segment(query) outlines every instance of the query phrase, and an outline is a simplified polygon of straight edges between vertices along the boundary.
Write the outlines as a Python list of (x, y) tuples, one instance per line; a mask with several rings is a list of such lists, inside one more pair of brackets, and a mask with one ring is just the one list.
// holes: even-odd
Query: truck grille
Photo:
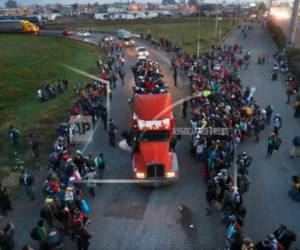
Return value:
[(147, 176), (148, 178), (151, 177), (149, 178), (153, 177), (151, 178), (160, 177), (164, 177), (164, 166), (160, 164), (151, 164), (153, 165), (148, 165), (147, 170)]

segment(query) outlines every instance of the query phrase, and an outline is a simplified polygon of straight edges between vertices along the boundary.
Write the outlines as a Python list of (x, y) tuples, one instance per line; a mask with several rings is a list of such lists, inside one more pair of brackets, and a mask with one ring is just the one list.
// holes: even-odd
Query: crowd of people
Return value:
[[(86, 155), (79, 150), (75, 150), (74, 144), (70, 138), (71, 131), (70, 124), (66, 121), (58, 125), (56, 129), (58, 137), (53, 146), (53, 151), (49, 154), (47, 174), (42, 186), (42, 189), (45, 201), (40, 210), (39, 220), (30, 233), (31, 238), (38, 243), (39, 249), (44, 250), (54, 250), (63, 249), (63, 238), (69, 234), (76, 245), (75, 249), (82, 250), (87, 250), (89, 246), (89, 241), (92, 236), (87, 227), (91, 220), (89, 217), (90, 208), (87, 201), (84, 197), (83, 192), (86, 188), (91, 197), (96, 197), (96, 188), (101, 186), (101, 183), (97, 184), (92, 180), (99, 179), (103, 179), (106, 166), (106, 162), (103, 152), (96, 156), (90, 154)], [(113, 43), (108, 44), (102, 44), (103, 50), (108, 53), (106, 61), (98, 60), (97, 64), (99, 68), (99, 80), (81, 84), (77, 83), (74, 88), (75, 95), (77, 99), (73, 104), (70, 110), (69, 116), (91, 116), (93, 123), (100, 119), (102, 120), (104, 129), (108, 131), (109, 140), (110, 144), (115, 146), (115, 141), (114, 136), (116, 132), (116, 127), (111, 119), (107, 121), (108, 113), (103, 100), (108, 96), (112, 98), (112, 91), (116, 86), (116, 82), (118, 77), (123, 85), (124, 83), (124, 55), (121, 49)], [(1, 249), (8, 250), (14, 249), (15, 243), (14, 237), (15, 227), (12, 223), (8, 223), (0, 232), (0, 243)], [(20, 183), (31, 200), (35, 200), (35, 194), (33, 188), (35, 181), (34, 173), (30, 170), (26, 169), (22, 171), (20, 178)], [(0, 183), (0, 207), (5, 216), (12, 208), (7, 188)], [(36, 135), (30, 134), (28, 138), (28, 143), (32, 148), (33, 154), (39, 156), (39, 150)], [(13, 124), (9, 131), (9, 136), (16, 147), (18, 146), (18, 140), (21, 133)], [(64, 84), (66, 90), (68, 85), (65, 80), (57, 82)], [(45, 89), (48, 98), (52, 98), (53, 94), (48, 93)], [(32, 249), (30, 245), (25, 245), (23, 249)]]
[(50, 81), (46, 81), (43, 87), (42, 85), (37, 91), (37, 97), (38, 101), (43, 102), (54, 98), (58, 95), (63, 93), (64, 91), (68, 90), (69, 82), (65, 77), (62, 79), (57, 79), (56, 83), (51, 83)]
[[(244, 219), (247, 210), (243, 203), (243, 194), (248, 191), (251, 180), (247, 177), (252, 158), (245, 152), (235, 157), (237, 145), (254, 137), (254, 141), (259, 142), (261, 131), (267, 126), (273, 126), (267, 141), (267, 156), (270, 157), (274, 151), (280, 148), (281, 142), (279, 131), (282, 126), (282, 118), (280, 114), (273, 114), (274, 108), (271, 104), (264, 108), (259, 106), (254, 97), (255, 88), (243, 87), (238, 73), (241, 68), (247, 69), (252, 53), (248, 50), (244, 55), (242, 46), (236, 44), (232, 46), (214, 46), (199, 59), (195, 56), (191, 56), (177, 48), (173, 50), (175, 55), (171, 60), (171, 68), (176, 76), (178, 67), (189, 79), (192, 98), (189, 102), (183, 101), (183, 115), (185, 119), (187, 106), (191, 105), (191, 125), (194, 132), (191, 143), (191, 152), (201, 161), (201, 172), (207, 181), (206, 197), (207, 201), (207, 214), (211, 214), (214, 206), (218, 209), (226, 226), (226, 249), (288, 249), (292, 242), (296, 240), (296, 234), (282, 225), (277, 229), (266, 239), (255, 244), (248, 238), (243, 236), (242, 229)], [(237, 173), (236, 177), (230, 174), (229, 166), (237, 164)], [(281, 67), (285, 69), (285, 63), (281, 62)], [(245, 34), (249, 29), (241, 31)], [(174, 76), (174, 85), (177, 85)], [(293, 87), (293, 91), (297, 90)]]

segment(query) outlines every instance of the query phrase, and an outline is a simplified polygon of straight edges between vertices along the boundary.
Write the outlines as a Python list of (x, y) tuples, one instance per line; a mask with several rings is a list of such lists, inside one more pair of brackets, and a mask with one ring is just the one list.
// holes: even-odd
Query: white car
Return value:
[(149, 56), (149, 52), (147, 51), (145, 47), (137, 47), (136, 49), (137, 55), (138, 57), (143, 56), (144, 57), (148, 57)]
[(143, 56), (139, 56), (137, 59), (137, 63), (142, 64), (143, 63), (147, 63), (148, 59), (147, 61), (147, 57)]
[(81, 31), (76, 34), (80, 37), (90, 37), (91, 34), (89, 32)]

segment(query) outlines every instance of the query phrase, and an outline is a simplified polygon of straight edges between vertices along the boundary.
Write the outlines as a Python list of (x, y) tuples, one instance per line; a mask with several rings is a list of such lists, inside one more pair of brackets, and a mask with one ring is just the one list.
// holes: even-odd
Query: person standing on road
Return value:
[(6, 187), (0, 182), (0, 207), (4, 216), (6, 216), (8, 210), (12, 210), (11, 204), (8, 192)]
[(30, 171), (22, 171), (22, 175), (21, 173), (19, 184), (23, 186), (24, 186), (26, 193), (30, 198), (32, 202), (34, 199), (33, 187), (34, 181), (34, 177), (32, 172)]

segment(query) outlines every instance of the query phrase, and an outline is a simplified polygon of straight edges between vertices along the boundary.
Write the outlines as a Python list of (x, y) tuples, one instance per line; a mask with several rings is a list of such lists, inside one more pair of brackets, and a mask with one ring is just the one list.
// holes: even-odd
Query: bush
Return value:
[(284, 33), (281, 28), (277, 25), (275, 23), (273, 20), (269, 20), (267, 23), (267, 26), (272, 35), (273, 38), (278, 48), (281, 50), (285, 47), (287, 39), (286, 35)]

